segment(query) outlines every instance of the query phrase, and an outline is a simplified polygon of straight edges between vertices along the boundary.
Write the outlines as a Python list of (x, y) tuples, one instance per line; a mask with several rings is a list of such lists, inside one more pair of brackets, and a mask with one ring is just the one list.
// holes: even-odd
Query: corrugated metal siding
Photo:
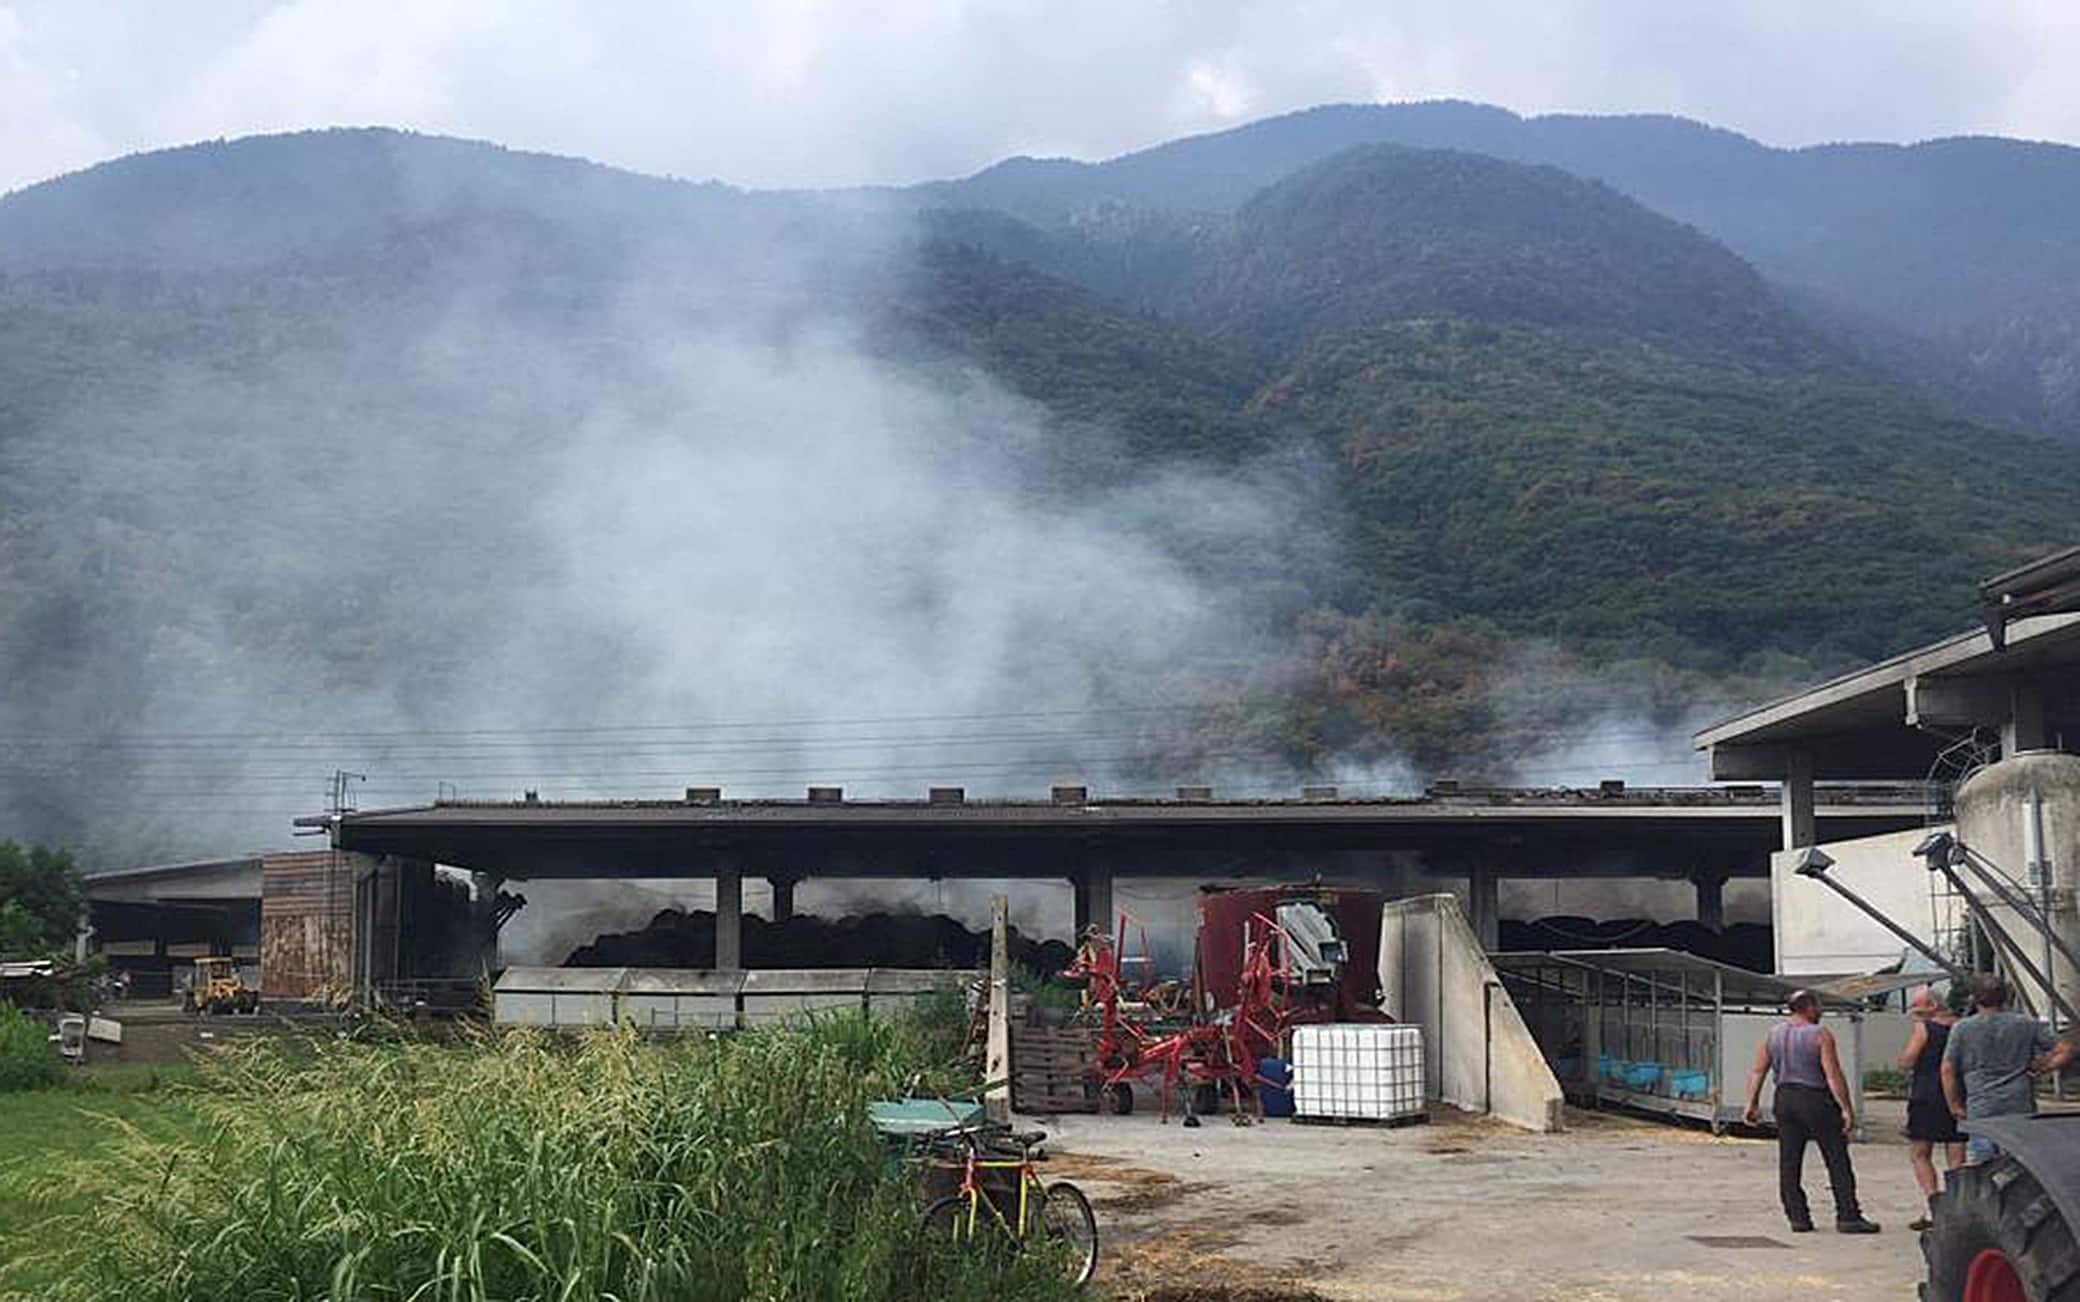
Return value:
[(352, 976), (354, 880), (358, 855), (324, 851), (263, 856), (262, 865), (261, 936), (260, 957), (262, 997), (299, 1000), (350, 983)]

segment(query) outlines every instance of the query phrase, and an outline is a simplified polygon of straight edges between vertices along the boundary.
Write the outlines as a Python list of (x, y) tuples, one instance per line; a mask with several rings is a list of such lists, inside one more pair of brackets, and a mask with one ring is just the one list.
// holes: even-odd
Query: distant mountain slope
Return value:
[(1552, 166), (1605, 183), (1722, 241), (1771, 278), (1828, 304), (1827, 318), (1870, 355), (1892, 361), (1903, 375), (1986, 415), (2080, 434), (2080, 224), (2080, 148), (2003, 139), (1957, 138), (1907, 146), (1860, 144), (1781, 150), (1696, 122), (1661, 116), (1524, 118), (1488, 105), (1442, 103), (1323, 107), (1173, 142), (1098, 164), (1014, 158), (964, 180), (919, 187), (921, 202), (998, 208), (1045, 227), (1100, 219), (1108, 204), (1185, 211), (1234, 209), (1264, 184), (1356, 145), (1379, 143), (1454, 149)]
[[(1401, 752), (1449, 763), (1501, 726), (1480, 704), (1512, 647), (1542, 637), (1579, 656), (1722, 673), (1784, 663), (1819, 669), (1952, 629), (1977, 577), (2070, 540), (2080, 458), (2040, 437), (1949, 419), (1815, 333), (1752, 268), (1715, 241), (1590, 180), (1477, 154), (1376, 145), (1339, 148), (1216, 211), (1113, 206), (1049, 226), (985, 207), (918, 211), (853, 196), (753, 195), (397, 132), (318, 132), (130, 158), (0, 200), (0, 682), (0, 733), (222, 732), (259, 700), (295, 728), (365, 714), (414, 726), (691, 716), (805, 699), (848, 717), (1184, 698), (1250, 702), (1190, 753), (1220, 756), (1240, 735), (1295, 764)], [(121, 754), (90, 751), (82, 766), (0, 765), (0, 820), (76, 834), (99, 802), (138, 811)]]
[(1180, 294), (1179, 315), (1240, 337), (1295, 345), (1315, 334), (1401, 319), (1445, 317), (1659, 339), (1667, 346), (1786, 361), (1817, 349), (1815, 341), (1748, 265), (1718, 245), (1604, 187), (1551, 168), (1523, 166), (1454, 151), (1364, 145), (1335, 155), (1259, 191), (1239, 208), (1224, 239), (1211, 246)]
[(1398, 323), (1319, 338), (1256, 401), (1333, 437), (1347, 476), (1354, 567), (1369, 579), (1373, 603), (1425, 619), (1444, 611), (1617, 654), (1729, 671), (1749, 648), (1774, 647), (1824, 664), (1873, 659), (1953, 630), (1972, 583), (2017, 558), (2047, 552), (2072, 531), (2080, 490), (2080, 460), (2055, 443), (1932, 417), (1921, 403), (1878, 382), (1829, 372), (1786, 377), (1642, 343), (1617, 349), (1567, 331), (1444, 321)]
[(0, 272), (48, 267), (145, 269), (174, 273), (262, 267), (295, 258), (301, 264), (362, 251), (403, 229), (487, 214), (530, 214), (571, 228), (590, 229), (611, 245), (633, 230), (654, 231), (680, 224), (718, 221), (743, 211), (744, 197), (718, 185), (694, 185), (620, 171), (583, 160), (510, 150), (488, 143), (380, 129), (340, 129), (243, 138), (128, 156), (12, 193), (0, 201)]

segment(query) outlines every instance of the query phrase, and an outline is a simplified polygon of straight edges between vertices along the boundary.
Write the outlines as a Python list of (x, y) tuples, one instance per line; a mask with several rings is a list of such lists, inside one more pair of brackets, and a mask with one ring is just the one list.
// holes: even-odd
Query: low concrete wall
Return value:
[(958, 970), (844, 969), (719, 971), (664, 969), (508, 967), (494, 990), (494, 1019), (498, 1024), (558, 1027), (628, 1023), (642, 1030), (664, 1032), (729, 1029), (798, 1020), (821, 1013), (863, 1012), (883, 1016), (909, 1008), (942, 987), (970, 982), (975, 974)]
[(1477, 940), (1454, 896), (1441, 894), (1390, 902), (1383, 910), (1379, 973), (1387, 1011), (1398, 1020), (1418, 1024), (1424, 1031), (1426, 1089), (1433, 1098), (1541, 1133), (1563, 1129), (1561, 1087)]
[(1861, 1071), (1896, 1070), (1897, 1060), (1911, 1035), (1915, 1020), (1907, 1014), (1887, 1010), (1862, 1014)]

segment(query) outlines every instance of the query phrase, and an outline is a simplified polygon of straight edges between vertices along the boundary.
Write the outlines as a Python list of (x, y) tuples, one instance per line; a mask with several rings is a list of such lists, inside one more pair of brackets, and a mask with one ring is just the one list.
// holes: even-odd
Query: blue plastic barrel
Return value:
[(1268, 1056), (1257, 1063), (1257, 1074), (1263, 1083), (1258, 1086), (1263, 1112), (1268, 1117), (1292, 1117), (1295, 1110), (1291, 1087), (1292, 1067), (1288, 1060)]

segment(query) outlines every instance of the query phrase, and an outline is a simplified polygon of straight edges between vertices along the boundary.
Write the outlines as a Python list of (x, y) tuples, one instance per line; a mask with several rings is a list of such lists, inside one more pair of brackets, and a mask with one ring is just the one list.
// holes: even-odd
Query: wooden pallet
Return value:
[(1387, 1118), (1309, 1116), (1294, 1115), (1291, 1119), (1295, 1124), (1329, 1126), (1395, 1128), (1426, 1123), (1430, 1119), (1424, 1113)]
[(1093, 1113), (1099, 1109), (1096, 1094), (1086, 1088), (1093, 1053), (1089, 1034), (1082, 1029), (1035, 1027), (1014, 1023), (1011, 1029), (1012, 1106), (1021, 1114)]

